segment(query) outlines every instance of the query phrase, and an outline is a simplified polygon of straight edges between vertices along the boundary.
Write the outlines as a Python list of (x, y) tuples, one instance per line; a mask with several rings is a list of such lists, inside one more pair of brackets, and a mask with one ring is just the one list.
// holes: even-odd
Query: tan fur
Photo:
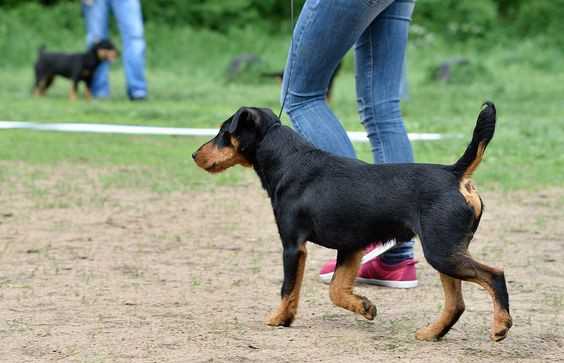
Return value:
[(482, 204), (479, 195), (475, 186), (470, 178), (479, 165), (484, 155), (485, 151), (485, 144), (483, 143), (479, 143), (477, 153), (475, 158), (466, 170), (461, 178), (459, 190), (464, 197), (467, 203), (471, 206), (474, 211), (477, 218), (481, 215), (482, 211)]
[(45, 90), (47, 82), (47, 80), (45, 79), (43, 79), (39, 81), (37, 86), (34, 88), (33, 93), (34, 96), (44, 96), (45, 94)]
[(357, 295), (353, 293), (353, 286), (363, 254), (362, 249), (352, 255), (341, 265), (337, 267), (330, 285), (330, 296), (331, 300), (335, 305), (359, 314), (369, 320), (373, 320), (376, 314), (376, 308), (366, 297)]
[(85, 86), (84, 91), (84, 96), (86, 100), (90, 101), (92, 98), (91, 90), (87, 87), (89, 86)]
[(504, 271), (476, 262), (474, 268), (477, 272), (477, 276), (469, 281), (476, 283), (483, 287), (491, 297), (493, 304), (493, 317), (491, 331), (491, 340), (498, 341), (504, 339), (509, 329), (512, 325), (512, 319), (508, 311), (501, 307), (495, 295), (495, 292), (492, 286), (491, 275), (489, 274), (500, 274)]
[(485, 152), (485, 146), (483, 142), (482, 142), (480, 143), (479, 143), (477, 152), (476, 157), (470, 165), (466, 170), (463, 175), (463, 179), (466, 178), (470, 178), (471, 174), (472, 175), (479, 165), (482, 159)]
[(475, 217), (477, 218), (481, 215), (482, 211), (482, 203), (479, 196), (478, 192), (474, 184), (471, 179), (463, 178), (460, 182), (459, 190), (465, 199), (467, 203), (474, 211)]
[(271, 315), (267, 321), (267, 325), (274, 326), (289, 326), (296, 317), (299, 300), (301, 287), (305, 268), (305, 264), (307, 256), (307, 250), (304, 244), (299, 247), (298, 267), (296, 273), (296, 278), (293, 289), (288, 296), (284, 296), (277, 310)]
[(461, 280), (450, 277), (444, 274), (440, 273), (440, 277), (443, 288), (445, 303), (440, 316), (435, 322), (426, 327), (419, 329), (416, 334), (417, 340), (433, 341), (437, 340), (444, 336), (465, 310), (465, 306), (462, 294), (461, 284)]
[(103, 49), (98, 49), (97, 51), (97, 55), (99, 59), (111, 61), (114, 61), (118, 56), (117, 51), (113, 50)]
[(77, 98), (77, 94), (73, 87), (71, 86), (70, 90), (69, 91), (69, 100), (71, 101), (75, 101)]
[(198, 166), (212, 173), (218, 173), (228, 168), (238, 164), (245, 166), (252, 166), (239, 151), (239, 142), (235, 137), (231, 136), (231, 145), (226, 147), (218, 148), (213, 142), (209, 142), (202, 146), (197, 153), (195, 161)]

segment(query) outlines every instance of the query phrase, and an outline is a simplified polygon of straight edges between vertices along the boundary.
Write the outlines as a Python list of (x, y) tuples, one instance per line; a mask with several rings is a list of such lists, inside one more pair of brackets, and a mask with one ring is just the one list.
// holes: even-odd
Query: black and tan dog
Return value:
[(471, 179), (471, 175), (477, 168), (494, 133), (496, 118), (495, 106), (489, 102), (484, 105), (477, 122), (471, 142), (460, 159), (454, 165), (408, 164), (371, 165), (361, 161), (334, 156), (310, 145), (289, 127), (283, 126), (270, 109), (243, 108), (223, 123), (217, 136), (199, 148), (192, 156), (199, 166), (211, 173), (218, 173), (236, 164), (253, 167), (270, 197), (283, 248), (284, 281), (281, 290), (282, 302), (267, 323), (274, 326), (289, 326), (295, 318), (306, 257), (306, 240), (337, 250), (337, 266), (330, 287), (330, 298), (335, 304), (372, 320), (376, 314), (376, 308), (367, 298), (353, 293), (353, 285), (365, 247), (373, 241), (396, 239), (399, 243), (409, 240), (417, 235), (421, 241), (426, 260), (439, 272), (444, 291), (445, 305), (439, 318), (432, 324), (417, 331), (416, 338), (423, 340), (436, 340), (444, 336), (460, 317), (465, 308), (461, 287), (461, 280), (474, 282), (485, 288), (493, 300), (493, 319), (490, 337), (496, 341), (504, 339), (512, 325), (506, 284), (503, 271), (475, 261), (467, 250), (483, 212), (483, 204)]
[(72, 80), (71, 88), (69, 92), (69, 99), (74, 101), (77, 97), (78, 86), (80, 82), (85, 82), (85, 88), (84, 92), (86, 100), (91, 98), (91, 84), (94, 73), (101, 62), (106, 61), (114, 61), (118, 56), (118, 51), (110, 40), (102, 40), (92, 45), (85, 53), (77, 53), (71, 54), (46, 52), (44, 47), (40, 48), (37, 60), (34, 67), (35, 71), (35, 81), (33, 90), (33, 94), (37, 96), (43, 96), (54, 81), (55, 76), (61, 76)]

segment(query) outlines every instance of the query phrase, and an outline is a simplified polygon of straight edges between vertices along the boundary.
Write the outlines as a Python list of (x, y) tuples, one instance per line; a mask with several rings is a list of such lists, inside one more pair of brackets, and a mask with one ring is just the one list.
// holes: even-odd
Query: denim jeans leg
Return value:
[[(342, 125), (329, 108), (324, 97), (331, 76), (339, 62), (348, 50), (356, 43), (358, 47), (364, 43), (370, 44), (367, 49), (374, 50), (371, 36), (372, 32), (368, 28), (380, 23), (376, 20), (384, 14), (398, 2), (406, 3), (399, 0), (367, 0), (352, 2), (345, 0), (306, 0), (296, 26), (284, 74), (281, 101), (285, 101), (285, 109), (298, 132), (317, 147), (341, 156), (355, 157), (354, 149)], [(412, 159), (411, 147), (399, 112), (399, 88), (407, 36), (401, 36), (403, 31), (407, 32), (409, 22), (404, 20), (401, 24), (403, 30), (392, 29), (383, 40), (396, 42), (391, 46), (392, 60), (387, 53), (384, 58), (377, 58), (381, 62), (372, 64), (372, 53), (365, 56), (361, 53), (361, 65), (356, 64), (357, 81), (361, 81), (359, 96), (364, 98), (359, 111), (376, 150), (390, 152), (392, 156), (387, 158)], [(386, 263), (396, 263), (413, 256), (413, 242), (408, 242), (384, 254)], [(376, 128), (371, 120), (381, 116), (385, 109), (378, 107), (364, 107), (364, 105), (379, 106), (380, 98), (388, 99), (387, 94), (395, 95), (395, 99), (388, 103), (385, 112), (391, 112), (392, 125), (387, 125), (388, 121), (383, 122), (382, 128)], [(386, 82), (377, 85), (383, 92), (378, 98), (372, 97), (372, 87), (374, 82), (382, 80), (386, 72), (396, 72), (383, 80)], [(401, 15), (391, 11), (387, 17), (410, 17), (414, 2), (409, 1), (408, 14)], [(380, 137), (386, 138), (385, 142), (374, 137), (375, 132), (383, 133)], [(376, 66), (388, 66), (384, 69), (374, 70)], [(396, 127), (398, 118), (402, 128)], [(400, 145), (389, 145), (399, 141)], [(397, 110), (392, 107), (397, 102)]]
[[(87, 46), (89, 47), (98, 41), (108, 38), (109, 5), (108, 0), (93, 0), (90, 4), (86, 4), (83, 2), (82, 8), (85, 22), (87, 37)], [(108, 97), (110, 94), (110, 89), (108, 73), (109, 73), (109, 62), (104, 62), (97, 68), (92, 81), (92, 95), (95, 97)]]
[(145, 75), (145, 51), (146, 45), (144, 37), (144, 30), (140, 0), (110, 0), (113, 13), (116, 19), (121, 36), (123, 47), (123, 62), (127, 87), (127, 93), (130, 98), (143, 98), (147, 96), (147, 87)]
[[(396, 163), (413, 162), (412, 148), (404, 125), (400, 110), (401, 83), (405, 73), (405, 51), (407, 43), (409, 25), (415, 1), (405, 0), (397, 0), (374, 20), (362, 35), (355, 46), (356, 74), (356, 82), (359, 112), (362, 122), (366, 129), (371, 143), (375, 163)], [(413, 257), (413, 241), (409, 241), (393, 249), (382, 255), (382, 262), (389, 264), (394, 264)]]
[(293, 36), (293, 43), (290, 47), (289, 55), (284, 74), (284, 80), (282, 86), (282, 103), (285, 99), (285, 109), (297, 131), (316, 147), (340, 156), (355, 158), (355, 151), (342, 125), (328, 106), (324, 97), (331, 77), (338, 64), (346, 53), (353, 45), (364, 30), (380, 12), (390, 4), (393, 0), (363, 1), (351, 2), (347, 0), (307, 0), (297, 21)]
[(355, 46), (356, 80), (358, 107), (362, 122), (366, 129), (371, 143), (375, 163), (392, 163), (413, 162), (413, 155), (411, 145), (406, 132), (400, 110), (400, 90), (409, 25), (414, 5), (413, 1), (397, 0), (374, 20), (362, 35)]

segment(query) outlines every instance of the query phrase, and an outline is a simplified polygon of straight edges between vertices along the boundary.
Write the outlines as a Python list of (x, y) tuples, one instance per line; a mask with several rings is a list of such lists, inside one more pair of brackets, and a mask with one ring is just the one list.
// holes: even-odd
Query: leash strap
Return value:
[[(294, 20), (294, 0), (291, 0), (291, 7), (290, 11), (291, 15), (290, 20), (291, 38), (290, 41), (290, 54), (288, 58), (292, 57), (294, 41), (293, 42)], [(288, 78), (286, 83), (286, 87), (284, 92), (284, 96), (281, 107), (278, 116), (279, 120), (280, 118), (282, 113), (285, 105), (288, 91), (291, 77), (293, 68), (290, 64), (289, 69)], [(287, 74), (284, 74), (284, 79), (286, 75)]]

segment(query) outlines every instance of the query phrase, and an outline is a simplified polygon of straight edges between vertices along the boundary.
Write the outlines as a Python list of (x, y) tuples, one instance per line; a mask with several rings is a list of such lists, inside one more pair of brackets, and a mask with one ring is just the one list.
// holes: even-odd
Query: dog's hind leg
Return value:
[(439, 318), (433, 323), (426, 327), (419, 329), (416, 334), (416, 338), (420, 340), (429, 340), (434, 341), (439, 339), (444, 336), (457, 321), (464, 311), (465, 309), (461, 286), (461, 280), (449, 276), (442, 273), (440, 273), (440, 277), (444, 292), (445, 304)]
[[(504, 339), (512, 325), (512, 319), (509, 312), (509, 301), (504, 273), (502, 270), (490, 267), (474, 260), (466, 250), (470, 236), (461, 236), (455, 240), (459, 243), (441, 243), (441, 239), (434, 239), (428, 234), (421, 239), (426, 260), (438, 271), (455, 279), (459, 279), (476, 283), (485, 288), (492, 298), (493, 304), (493, 317), (491, 331), (491, 336), (492, 340), (497, 341)], [(425, 335), (426, 330), (424, 328), (419, 336), (430, 339), (430, 335)], [(451, 314), (452, 325), (455, 322), (454, 318), (455, 314)], [(438, 334), (432, 339), (438, 339), (442, 335)], [(448, 233), (442, 233), (439, 235), (448, 236)], [(446, 308), (450, 304), (447, 302), (445, 307)], [(435, 227), (441, 223), (435, 223)], [(441, 333), (445, 334), (447, 330)]]
[(373, 320), (376, 315), (376, 307), (366, 297), (357, 295), (353, 293), (353, 288), (354, 284), (363, 254), (363, 250), (353, 252), (338, 251), (337, 260), (337, 266), (330, 285), (330, 296), (331, 300), (335, 305), (359, 314), (369, 320)]
[(273, 326), (290, 326), (296, 316), (300, 295), (300, 291), (304, 273), (307, 253), (305, 242), (300, 244), (288, 244), (284, 246), (283, 258), (284, 268), (284, 280), (281, 291), (281, 302), (278, 308), (267, 320), (267, 324)]

